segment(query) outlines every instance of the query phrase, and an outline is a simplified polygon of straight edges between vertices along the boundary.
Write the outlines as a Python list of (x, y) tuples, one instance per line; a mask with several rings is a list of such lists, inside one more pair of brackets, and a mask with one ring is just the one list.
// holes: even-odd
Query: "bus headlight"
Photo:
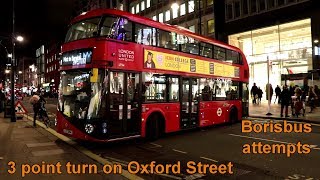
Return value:
[(91, 134), (94, 130), (94, 126), (91, 124), (86, 124), (85, 127), (85, 131), (89, 134)]

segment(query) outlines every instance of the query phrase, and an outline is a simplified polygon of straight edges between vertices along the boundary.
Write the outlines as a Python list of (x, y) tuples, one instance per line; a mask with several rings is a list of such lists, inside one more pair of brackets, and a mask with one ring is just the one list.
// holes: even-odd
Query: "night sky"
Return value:
[[(15, 15), (16, 19), (15, 26), (15, 33), (24, 36), (25, 40), (21, 45), (17, 43), (16, 48), (16, 56), (17, 58), (25, 56), (35, 58), (35, 53), (36, 49), (40, 47), (40, 45), (45, 43), (49, 41), (62, 41), (66, 32), (66, 28), (71, 19), (72, 15), (72, 5), (74, 0), (15, 0)], [(11, 52), (11, 43), (7, 40), (3, 40), (2, 36), (10, 36), (12, 33), (12, 4), (13, 0), (1, 0), (0, 9), (0, 36), (4, 45), (8, 48), (9, 52)], [(6, 56), (6, 54), (3, 47), (0, 47), (1, 68), (4, 65), (3, 60)]]

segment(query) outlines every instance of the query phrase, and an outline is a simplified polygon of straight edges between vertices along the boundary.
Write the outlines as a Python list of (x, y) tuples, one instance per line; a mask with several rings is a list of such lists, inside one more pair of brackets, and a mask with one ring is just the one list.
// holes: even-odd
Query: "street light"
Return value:
[(24, 38), (23, 37), (19, 35), (19, 36), (16, 37), (16, 40), (20, 42), (23, 42)]
[(8, 70), (7, 68), (5, 71), (5, 74), (9, 74), (10, 72), (9, 68)]

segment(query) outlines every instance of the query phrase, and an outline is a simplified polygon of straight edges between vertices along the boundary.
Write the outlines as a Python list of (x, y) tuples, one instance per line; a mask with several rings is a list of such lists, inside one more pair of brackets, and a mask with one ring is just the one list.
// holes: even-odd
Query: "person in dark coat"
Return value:
[(262, 88), (261, 90), (259, 86), (258, 88), (258, 104), (261, 104), (262, 97), (263, 93)]
[(283, 110), (285, 107), (285, 117), (289, 117), (288, 114), (288, 107), (290, 104), (291, 99), (291, 95), (289, 90), (287, 86), (288, 85), (284, 85), (283, 89), (280, 95), (281, 99), (281, 117), (283, 117)]
[(256, 83), (254, 83), (251, 89), (251, 95), (253, 99), (253, 104), (254, 104), (258, 103), (256, 101), (257, 97), (256, 96), (258, 93), (258, 86), (257, 88)]
[(277, 87), (275, 89), (276, 97), (274, 103), (275, 103), (278, 98), (278, 104), (280, 104), (280, 98), (281, 90), (278, 84)]

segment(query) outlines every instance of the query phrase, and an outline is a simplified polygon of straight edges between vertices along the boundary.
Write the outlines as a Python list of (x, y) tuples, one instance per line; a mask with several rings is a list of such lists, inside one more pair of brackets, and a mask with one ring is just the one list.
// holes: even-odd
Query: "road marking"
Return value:
[[(103, 165), (108, 164), (113, 164), (113, 163), (103, 158), (83, 147), (78, 145), (76, 142), (65, 136), (56, 132), (56, 131), (50, 128), (46, 128), (46, 126), (42, 123), (38, 121), (36, 121), (37, 124), (52, 134), (65, 142), (73, 147), (87, 156)], [(144, 180), (144, 179), (136, 175), (130, 173), (126, 170), (123, 170), (121, 175), (128, 179), (140, 180)], [(33, 118), (26, 115), (23, 116), (26, 117), (31, 121), (33, 121)], [(28, 123), (31, 125), (32, 123), (33, 122)]]
[(1, 157), (0, 156), (0, 160), (3, 160), (5, 158)]
[(161, 147), (163, 146), (158, 144), (152, 143), (149, 144), (156, 146), (157, 147)]
[(187, 152), (182, 151), (174, 149), (172, 149), (173, 151), (185, 154), (187, 154)]
[(216, 160), (214, 160), (210, 158), (204, 157), (199, 157), (202, 159), (208, 160), (214, 162), (219, 162)]
[(53, 155), (64, 154), (65, 152), (64, 150), (60, 149), (55, 149), (53, 150), (38, 151), (34, 151), (32, 152), (33, 156), (48, 156)]
[(35, 147), (50, 146), (56, 145), (56, 143), (52, 142), (47, 142), (45, 143), (32, 143), (26, 144), (28, 148), (29, 147), (30, 148)]
[[(240, 135), (234, 134), (228, 134), (231, 136), (246, 138), (251, 139), (266, 141), (279, 143), (286, 144), (292, 144), (296, 145), (296, 143), (293, 143), (281, 141), (268, 139), (253, 137)], [(320, 150), (319, 148), (314, 148), (310, 146), (312, 145), (309, 145), (311, 149)], [(312, 146), (316, 146), (318, 145), (314, 145)]]

